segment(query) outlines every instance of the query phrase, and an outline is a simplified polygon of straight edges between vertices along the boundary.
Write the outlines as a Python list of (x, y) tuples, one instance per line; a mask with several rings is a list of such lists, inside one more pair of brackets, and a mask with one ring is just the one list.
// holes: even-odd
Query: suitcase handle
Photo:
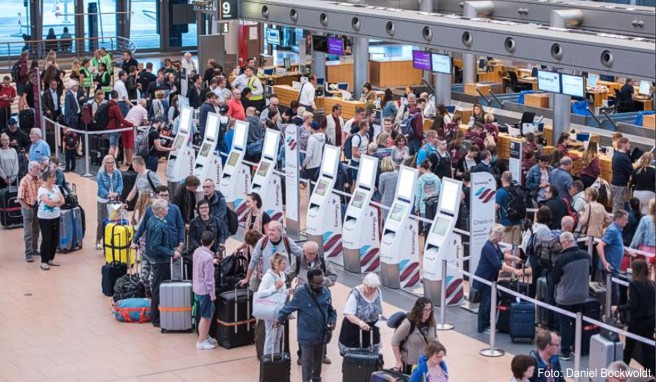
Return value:
[(282, 324), (277, 327), (272, 328), (274, 329), (273, 334), (274, 336), (272, 341), (270, 341), (271, 346), (270, 351), (271, 349), (271, 360), (273, 363), (274, 359), (274, 351), (273, 347), (275, 346), (274, 342), (277, 337), (277, 334), (278, 330), (283, 330), (283, 332), (281, 338), (281, 350), (283, 347), (285, 336), (284, 329), (284, 325), (282, 325)]
[[(368, 349), (366, 350), (371, 350), (372, 352), (373, 348), (374, 344), (373, 345), (374, 337), (374, 330), (371, 326), (369, 331), (370, 333), (370, 345)], [(363, 345), (363, 334), (364, 330), (360, 329), (359, 333), (360, 349), (365, 349)]]
[(173, 265), (175, 260), (171, 256), (170, 261), (170, 262), (171, 282), (172, 281), (183, 281), (187, 279), (186, 274), (186, 269), (184, 266), (184, 262), (182, 258), (182, 257), (178, 259), (180, 263), (181, 273), (182, 280), (173, 280)]
[[(234, 312), (234, 321), (238, 323), (238, 309), (237, 292), (238, 288), (239, 287), (235, 286), (234, 293), (234, 305), (235, 303)], [(247, 317), (251, 317), (251, 309), (250, 305), (251, 301), (248, 297), (248, 288), (246, 288), (247, 293), (246, 308)], [(247, 319), (247, 330), (250, 331), (250, 325), (251, 321)], [(239, 333), (238, 332), (238, 328), (236, 325), (234, 329), (235, 334)]]

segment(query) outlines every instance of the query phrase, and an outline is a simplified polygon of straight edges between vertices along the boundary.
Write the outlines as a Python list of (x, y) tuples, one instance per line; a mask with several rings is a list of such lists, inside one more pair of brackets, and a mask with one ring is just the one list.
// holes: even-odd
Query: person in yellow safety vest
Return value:
[(102, 47), (100, 48), (101, 58), (101, 62), (105, 63), (107, 71), (111, 77), (113, 74), (112, 58), (109, 52), (107, 52), (106, 48)]
[(265, 106), (264, 97), (264, 89), (260, 80), (255, 74), (254, 67), (248, 66), (244, 71), (244, 73), (238, 76), (232, 83), (232, 87), (243, 91), (243, 89), (247, 87), (251, 90), (251, 94), (248, 98), (249, 104), (254, 107), (260, 112)]
[(111, 75), (107, 72), (107, 68), (105, 64), (101, 62), (98, 67), (98, 73), (96, 77), (97, 86), (96, 90), (102, 90), (105, 94), (106, 99), (110, 99), (110, 94), (114, 88), (111, 85)]
[(93, 77), (89, 68), (90, 66), (90, 59), (86, 58), (82, 60), (79, 75), (79, 81), (82, 87), (84, 92), (87, 96), (90, 94), (93, 83)]

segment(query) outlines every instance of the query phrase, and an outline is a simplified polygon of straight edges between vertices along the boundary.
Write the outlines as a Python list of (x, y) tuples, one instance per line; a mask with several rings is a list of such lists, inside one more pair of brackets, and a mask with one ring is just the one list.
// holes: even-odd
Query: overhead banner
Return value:
[(521, 176), (522, 172), (523, 142), (511, 140), (510, 143), (509, 167), (509, 171), (511, 172), (514, 182), (515, 181), (522, 186), (522, 178)]
[(471, 173), (470, 204), (471, 204), (470, 213), (470, 249), (469, 270), (471, 273), (475, 272), (479, 262), (482, 249), (489, 237), (489, 233), (495, 222), (495, 208), (496, 182), (494, 178), (490, 173), (484, 172)]
[(289, 124), (284, 126), (285, 154), (285, 192), (286, 206), (285, 215), (288, 225), (290, 220), (297, 222), (300, 227), (299, 204), (300, 199), (299, 184), (299, 156), (298, 127), (294, 124)]

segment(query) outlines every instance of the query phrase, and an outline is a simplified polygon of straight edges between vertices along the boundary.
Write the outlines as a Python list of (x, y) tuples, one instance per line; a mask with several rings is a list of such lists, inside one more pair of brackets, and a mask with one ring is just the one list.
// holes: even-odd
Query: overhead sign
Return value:
[(229, 27), (229, 22), (218, 22), (218, 27), (217, 29), (219, 34), (228, 34), (230, 30)]
[(219, 20), (225, 21), (228, 20), (238, 20), (238, 0), (220, 0), (219, 3), (220, 7), (219, 8)]

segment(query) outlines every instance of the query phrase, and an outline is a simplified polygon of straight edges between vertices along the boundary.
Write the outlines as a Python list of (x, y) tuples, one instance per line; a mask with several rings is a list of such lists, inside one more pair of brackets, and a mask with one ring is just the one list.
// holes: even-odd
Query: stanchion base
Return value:
[(90, 173), (85, 173), (81, 175), (84, 177), (94, 177), (94, 175)]
[(444, 324), (437, 324), (436, 327), (437, 330), (442, 331), (452, 330), (456, 327), (455, 326), (451, 324), (446, 323)]
[(496, 349), (486, 348), (487, 349), (483, 349), (478, 353), (481, 355), (485, 357), (500, 357), (504, 355), (505, 353), (506, 352), (500, 349)]

